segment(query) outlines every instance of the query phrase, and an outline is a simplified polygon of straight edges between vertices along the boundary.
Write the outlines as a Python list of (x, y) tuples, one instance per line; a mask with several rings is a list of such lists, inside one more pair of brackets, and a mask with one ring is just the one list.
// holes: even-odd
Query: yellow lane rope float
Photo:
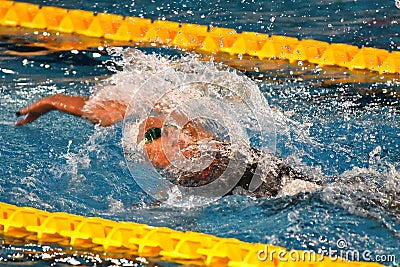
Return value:
[(347, 266), (372, 267), (383, 266), (372, 262), (353, 262), (338, 258), (333, 258), (308, 251), (292, 250), (288, 251), (284, 248), (271, 245), (248, 243), (232, 238), (221, 238), (207, 234), (192, 232), (182, 232), (163, 227), (156, 227), (130, 222), (118, 222), (95, 217), (88, 218), (61, 212), (50, 212), (28, 207), (20, 207), (0, 202), (0, 234), (42, 243), (54, 243), (66, 246), (70, 245), (79, 248), (92, 249), (98, 251), (121, 253), (147, 257), (160, 257), (175, 262), (191, 261), (191, 264), (210, 266), (249, 267), (268, 266), (327, 266), (343, 267)]
[(157, 45), (174, 47), (187, 50), (195, 50), (213, 53), (219, 53), (224, 52), (233, 55), (249, 55), (262, 59), (282, 59), (294, 63), (300, 61), (304, 61), (321, 66), (338, 66), (354, 70), (369, 70), (378, 72), (382, 74), (400, 74), (400, 51), (390, 51), (368, 47), (360, 48), (356, 46), (336, 43), (330, 44), (326, 42), (305, 39), (301, 40), (291, 37), (251, 32), (243, 32), (239, 33), (234, 29), (216, 27), (160, 20), (153, 21), (149, 19), (104, 13), (97, 13), (81, 10), (69, 10), (57, 7), (43, 6), (27, 3), (0, 0), (0, 25), (9, 26), (18, 26), (37, 29), (43, 29), (65, 33), (73, 33), (93, 37), (135, 43), (153, 43)]

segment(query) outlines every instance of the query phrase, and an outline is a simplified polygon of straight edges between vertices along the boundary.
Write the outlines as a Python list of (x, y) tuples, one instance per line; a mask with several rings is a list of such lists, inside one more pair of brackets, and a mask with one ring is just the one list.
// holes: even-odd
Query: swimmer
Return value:
[[(20, 126), (33, 122), (46, 113), (55, 110), (83, 118), (97, 125), (110, 126), (133, 115), (141, 118), (133, 122), (136, 139), (137, 150), (131, 153), (138, 152), (145, 156), (161, 175), (175, 184), (191, 187), (200, 186), (211, 182), (223, 174), (230, 174), (237, 182), (229, 187), (236, 193), (243, 193), (255, 196), (271, 197), (284, 194), (297, 194), (296, 190), (300, 192), (311, 191), (318, 188), (315, 182), (290, 166), (282, 159), (268, 152), (253, 148), (247, 143), (242, 146), (233, 148), (228, 137), (220, 136), (207, 121), (188, 120), (176, 107), (184, 103), (191, 103), (205, 95), (217, 100), (235, 101), (239, 114), (247, 114), (247, 107), (260, 111), (265, 116), (263, 99), (257, 86), (248, 78), (233, 70), (220, 65), (203, 63), (193, 56), (183, 57), (178, 60), (173, 60), (154, 54), (147, 54), (135, 49), (124, 49), (120, 52), (123, 59), (123, 71), (118, 71), (98, 85), (90, 97), (58, 94), (42, 98), (29, 106), (18, 111), (17, 116), (25, 115), (15, 125)], [(239, 127), (243, 124), (251, 125), (252, 121), (246, 121), (248, 115), (244, 115), (244, 120), (233, 118)], [(149, 105), (152, 112), (142, 119), (142, 114)], [(167, 122), (168, 117), (180, 125), (179, 128)], [(232, 155), (239, 156), (241, 161), (232, 161)], [(234, 163), (229, 170), (234, 173), (226, 172), (230, 162)], [(207, 110), (207, 106), (194, 108)]]
[[(304, 191), (313, 191), (319, 187), (316, 183), (308, 181), (307, 177), (292, 168), (281, 159), (271, 154), (263, 155), (256, 149), (251, 149), (251, 159), (247, 163), (246, 170), (233, 190), (229, 193), (244, 193), (256, 197), (273, 197), (284, 193), (281, 188), (286, 188), (287, 194), (294, 194)], [(178, 140), (170, 140), (168, 134), (164, 134), (162, 139), (162, 131), (174, 131), (173, 126), (165, 126), (162, 118), (156, 117), (150, 117), (139, 126), (138, 143), (144, 141), (145, 150), (150, 161), (155, 167), (165, 170), (164, 175), (174, 176), (167, 154), (176, 151), (176, 145), (185, 158), (197, 157), (198, 149), (193, 145), (203, 140), (212, 138), (212, 134), (206, 131), (200, 124), (193, 121), (187, 122), (182, 128)], [(50, 111), (56, 110), (86, 119), (93, 123), (103, 126), (110, 126), (124, 119), (128, 105), (122, 101), (106, 100), (90, 104), (91, 98), (80, 96), (72, 96), (57, 94), (40, 99), (26, 108), (22, 108), (15, 114), (19, 115), (25, 115), (25, 117), (17, 122), (15, 126), (19, 126), (31, 123)], [(209, 166), (201, 171), (187, 171), (180, 174), (178, 178), (173, 179), (174, 183), (186, 186), (198, 186), (212, 181), (203, 177), (217, 177), (223, 173), (229, 160), (225, 154), (229, 153), (229, 144), (218, 142), (217, 146), (220, 152), (216, 153), (215, 158)], [(268, 169), (263, 172), (262, 182), (250, 191), (255, 169), (260, 162), (268, 162)]]

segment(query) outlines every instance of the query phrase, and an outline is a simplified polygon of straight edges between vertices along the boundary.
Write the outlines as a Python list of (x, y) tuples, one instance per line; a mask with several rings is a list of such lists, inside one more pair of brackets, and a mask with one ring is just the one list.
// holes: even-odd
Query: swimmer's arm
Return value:
[(99, 124), (103, 126), (109, 126), (118, 121), (122, 120), (125, 116), (126, 106), (125, 104), (110, 100), (108, 101), (104, 101), (96, 105), (92, 106), (90, 110), (85, 110), (84, 107), (89, 98), (81, 96), (70, 96), (59, 94), (40, 99), (31, 105), (18, 111), (16, 115), (26, 115), (26, 117), (18, 121), (15, 126), (18, 126), (33, 122), (41, 116), (52, 110), (56, 110), (76, 116), (85, 118), (93, 123)]
[(70, 114), (77, 116), (82, 117), (83, 113), (83, 107), (88, 99), (87, 97), (77, 96), (70, 96), (59, 94), (54, 95), (42, 98), (31, 105), (25, 108), (20, 109), (16, 114), (18, 116), (22, 115), (26, 115), (24, 119), (19, 120), (15, 125), (18, 126), (33, 122), (41, 116), (53, 110), (58, 110)]

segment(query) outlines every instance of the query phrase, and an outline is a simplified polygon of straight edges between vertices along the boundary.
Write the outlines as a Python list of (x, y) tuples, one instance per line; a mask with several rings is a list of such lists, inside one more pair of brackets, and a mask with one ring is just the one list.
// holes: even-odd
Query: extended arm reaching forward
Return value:
[(41, 116), (52, 110), (56, 110), (87, 119), (93, 123), (99, 124), (103, 126), (109, 126), (123, 119), (125, 115), (126, 108), (127, 106), (123, 103), (111, 100), (103, 101), (95, 105), (91, 105), (90, 109), (86, 109), (85, 106), (89, 98), (81, 96), (70, 96), (59, 94), (40, 99), (31, 105), (20, 110), (16, 113), (18, 116), (22, 115), (26, 115), (26, 117), (18, 121), (15, 126), (18, 126), (33, 122)]

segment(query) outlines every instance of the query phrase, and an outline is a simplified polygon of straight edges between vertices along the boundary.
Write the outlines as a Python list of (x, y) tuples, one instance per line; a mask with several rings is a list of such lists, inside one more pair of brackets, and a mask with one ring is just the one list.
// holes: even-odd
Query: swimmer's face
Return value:
[[(170, 161), (166, 155), (176, 155), (173, 153), (180, 153), (184, 158), (190, 159), (199, 155), (199, 150), (197, 146), (198, 141), (210, 137), (210, 134), (206, 133), (202, 127), (195, 127), (192, 122), (187, 122), (184, 126), (181, 131), (177, 134), (178, 129), (172, 126), (164, 126), (161, 131), (161, 127), (153, 127), (148, 129), (145, 134), (146, 138), (145, 148), (148, 157), (152, 164), (157, 167), (164, 168), (170, 165)], [(152, 126), (161, 124), (159, 123), (153, 123)]]
[(164, 151), (164, 150), (161, 138), (160, 138), (150, 143), (146, 143), (145, 146), (146, 152), (151, 163), (156, 167), (163, 168), (167, 167), (170, 163)]

